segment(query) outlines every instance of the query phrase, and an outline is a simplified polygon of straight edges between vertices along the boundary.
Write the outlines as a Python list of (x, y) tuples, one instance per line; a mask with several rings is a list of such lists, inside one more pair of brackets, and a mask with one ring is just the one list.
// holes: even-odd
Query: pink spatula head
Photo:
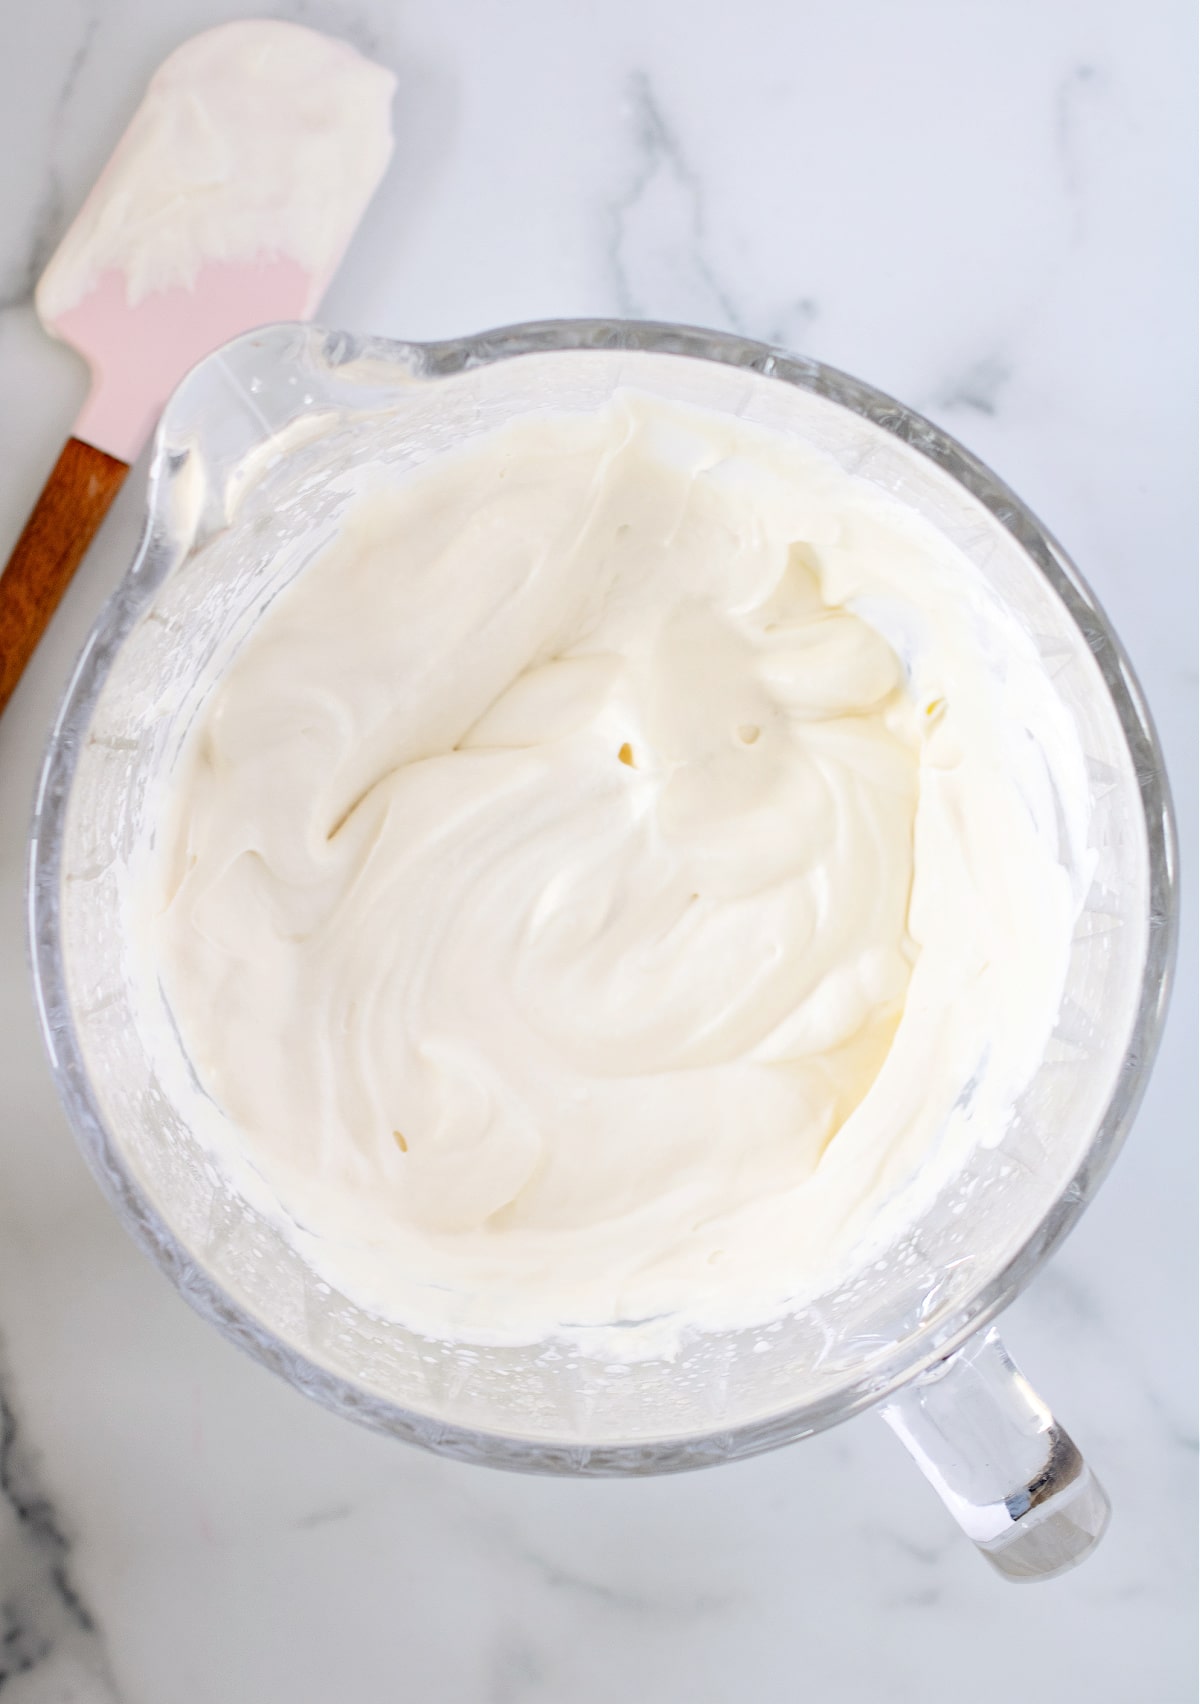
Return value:
[(46, 329), (78, 350), (91, 366), (92, 386), (85, 406), (0, 579), (0, 705), (2, 711), (132, 461), (145, 443), (168, 396), (194, 362), (234, 336), (270, 321), (311, 317), (390, 159), (393, 76), (344, 44), (294, 24), (245, 20), (213, 29), (186, 42), (159, 68), (123, 137), (41, 279), (35, 302)]
[(141, 450), (168, 395), (195, 361), (233, 336), (271, 320), (311, 317), (388, 163), (392, 146), (390, 113), (395, 77), (345, 44), (296, 25), (274, 21), (242, 21), (215, 28), (182, 44), (157, 71), (137, 112), (40, 281), (35, 302), (45, 328), (80, 351), (92, 369), (93, 388), (74, 435), (128, 463)]

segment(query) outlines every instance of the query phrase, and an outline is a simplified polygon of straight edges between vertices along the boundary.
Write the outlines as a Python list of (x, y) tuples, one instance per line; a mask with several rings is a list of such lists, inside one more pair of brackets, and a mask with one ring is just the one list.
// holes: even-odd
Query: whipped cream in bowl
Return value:
[(49, 758), (35, 843), (34, 903), (39, 982), (68, 1106), (110, 1194), (194, 1302), (264, 1360), (335, 1407), (434, 1446), (509, 1464), (601, 1472), (694, 1465), (782, 1442), (865, 1406), (952, 1349), (1017, 1289), (1079, 1211), (1129, 1118), (1168, 957), (1153, 920), (1164, 873), (1163, 805), (1139, 791), (1138, 767), (1153, 739), (1115, 643), (1057, 548), (1003, 487), (940, 433), (852, 380), (737, 340), (659, 327), (535, 326), (445, 346), (391, 345), (284, 327), (238, 340), (177, 392), (160, 434), (148, 541), (79, 668)]
[[(432, 1332), (536, 1340), (582, 1323), (765, 1324), (865, 1260), (881, 1215), (913, 1214), (930, 1181), (981, 1139), (996, 1141), (1052, 1030), (1083, 890), (1061, 861), (1043, 771), (1024, 757), (1031, 726), (1059, 739), (1060, 791), (1075, 818), (1085, 790), (1082, 754), (1027, 641), (986, 605), (950, 551), (892, 500), (798, 444), (624, 386), (598, 410), (522, 417), (354, 498), (331, 541), (264, 612), (206, 698), (164, 793), (160, 833), (133, 912), (148, 986), (160, 984), (187, 1054), (225, 1121), (213, 1152), (262, 1174), (316, 1270), (387, 1317)], [(1008, 676), (992, 679), (987, 641), (1004, 644)]]

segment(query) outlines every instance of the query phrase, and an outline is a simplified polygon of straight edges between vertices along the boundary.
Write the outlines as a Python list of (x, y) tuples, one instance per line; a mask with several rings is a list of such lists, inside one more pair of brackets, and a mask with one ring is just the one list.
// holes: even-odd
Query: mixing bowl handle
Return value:
[(883, 1404), (879, 1410), (965, 1532), (1000, 1573), (1014, 1582), (1052, 1578), (1082, 1561), (1100, 1541), (1111, 1513), (1108, 1497), (1071, 1440), (1013, 1362), (994, 1328), (987, 1328)]

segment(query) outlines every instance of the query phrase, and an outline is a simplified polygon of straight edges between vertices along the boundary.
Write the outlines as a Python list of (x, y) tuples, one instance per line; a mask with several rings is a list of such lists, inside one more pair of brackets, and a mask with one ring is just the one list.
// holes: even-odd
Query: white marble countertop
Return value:
[[(356, 1429), (309, 1404), (210, 1332), (126, 1239), (82, 1165), (54, 1096), (36, 1030), (23, 941), (23, 849), (36, 765), (71, 659), (136, 543), (145, 482), (138, 467), (0, 726), (0, 1685), (3, 1704), (293, 1704), (402, 1699), (434, 1704), (728, 1703), (1002, 1703), (1185, 1704), (1194, 1698), (1195, 914), (1185, 917), (1185, 952), (1167, 1040), (1134, 1134), (1087, 1221), (1007, 1318), (1009, 1342), (1106, 1481), (1117, 1509), (1109, 1537), (1083, 1570), (1050, 1585), (1016, 1591), (991, 1575), (874, 1417), (755, 1462), (671, 1480), (620, 1483), (525, 1480), (441, 1461)], [(720, 325), (788, 344), (862, 375), (937, 418), (1013, 483), (1074, 554), (1124, 635), (1159, 719), (1180, 807), (1188, 881), (1195, 868), (1193, 10), (1186, 0), (850, 0), (824, 8), (771, 0), (608, 0), (603, 7), (549, 0), (282, 0), (286, 15), (346, 36), (399, 71), (398, 161), (325, 305), (326, 322), (421, 339), (539, 316), (623, 313)], [(30, 287), (157, 63), (183, 36), (237, 13), (227, 0), (43, 0), (8, 10), (0, 80), (0, 559), (68, 431), (85, 384), (73, 357), (38, 332)]]

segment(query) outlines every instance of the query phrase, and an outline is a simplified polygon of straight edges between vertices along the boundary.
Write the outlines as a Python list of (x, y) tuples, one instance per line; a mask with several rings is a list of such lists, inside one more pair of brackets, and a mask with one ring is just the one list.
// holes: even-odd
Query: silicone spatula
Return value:
[(163, 63), (99, 179), (41, 278), (35, 301), (44, 327), (86, 357), (93, 382), (85, 405), (0, 578), (0, 711), (4, 708), (73, 574), (172, 390), (195, 362), (232, 337), (269, 321), (311, 318), (389, 161), (392, 145), (390, 113), (395, 77), (345, 44), (299, 26), (275, 21), (243, 21), (215, 28), (184, 43)]

